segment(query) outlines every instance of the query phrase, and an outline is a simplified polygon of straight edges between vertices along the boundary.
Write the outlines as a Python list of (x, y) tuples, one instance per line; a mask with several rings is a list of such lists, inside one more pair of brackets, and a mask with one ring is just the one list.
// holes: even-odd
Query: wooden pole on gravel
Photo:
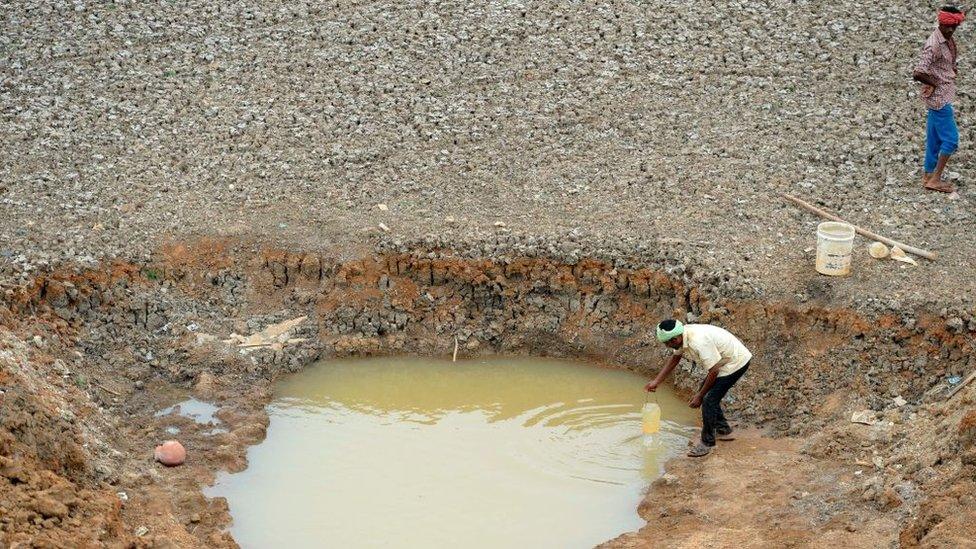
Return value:
[(840, 218), (791, 195), (785, 193), (781, 193), (782, 197), (803, 209), (811, 212), (823, 218), (852, 225), (855, 231), (865, 237), (881, 242), (890, 246), (896, 246), (906, 252), (934, 261), (937, 257), (935, 253), (890, 239), (854, 225)]

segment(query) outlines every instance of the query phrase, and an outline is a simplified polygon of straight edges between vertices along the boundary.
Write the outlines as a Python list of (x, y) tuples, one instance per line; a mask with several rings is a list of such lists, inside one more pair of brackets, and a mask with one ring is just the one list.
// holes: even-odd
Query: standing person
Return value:
[(699, 443), (688, 452), (689, 457), (701, 457), (707, 455), (716, 443), (716, 435), (722, 440), (732, 440), (732, 429), (722, 412), (721, 401), (728, 391), (747, 371), (752, 355), (739, 339), (729, 332), (719, 327), (703, 324), (684, 325), (678, 321), (671, 319), (659, 323), (656, 332), (657, 340), (676, 351), (654, 380), (645, 385), (646, 391), (654, 391), (671, 373), (684, 356), (708, 370), (707, 374), (699, 390), (688, 403), (691, 408), (701, 408), (703, 425)]
[(958, 51), (953, 36), (957, 28), (965, 20), (965, 14), (955, 7), (945, 5), (938, 13), (938, 26), (924, 43), (919, 63), (914, 70), (913, 79), (923, 84), (921, 96), (928, 110), (923, 183), (925, 189), (948, 193), (955, 192), (954, 186), (942, 180), (943, 171), (950, 157), (958, 147), (959, 136), (952, 104), (955, 99)]

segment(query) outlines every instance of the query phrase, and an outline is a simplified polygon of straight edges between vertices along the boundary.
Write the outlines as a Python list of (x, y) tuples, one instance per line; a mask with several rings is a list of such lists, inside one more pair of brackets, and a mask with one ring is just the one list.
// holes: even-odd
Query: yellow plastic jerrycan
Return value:
[(656, 402), (645, 402), (642, 411), (642, 429), (644, 434), (654, 434), (660, 431), (661, 408)]

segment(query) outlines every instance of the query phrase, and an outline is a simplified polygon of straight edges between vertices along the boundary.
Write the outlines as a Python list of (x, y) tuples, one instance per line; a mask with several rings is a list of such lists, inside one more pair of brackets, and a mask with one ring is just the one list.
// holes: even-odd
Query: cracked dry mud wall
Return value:
[[(581, 356), (627, 366), (646, 373), (655, 371), (664, 352), (649, 335), (658, 320), (672, 316), (727, 326), (754, 348), (757, 363), (733, 407), (748, 419), (768, 422), (788, 432), (815, 427), (817, 422), (794, 425), (794, 417), (806, 417), (830, 395), (847, 392), (864, 400), (863, 405), (883, 410), (897, 394), (915, 400), (947, 376), (963, 374), (976, 366), (973, 354), (973, 333), (934, 314), (910, 314), (899, 311), (868, 317), (852, 310), (805, 304), (752, 301), (723, 297), (715, 286), (707, 293), (663, 273), (647, 269), (623, 269), (595, 260), (583, 260), (571, 266), (540, 258), (465, 259), (433, 252), (381, 256), (340, 264), (301, 254), (273, 254), (266, 256), (255, 291), (285, 293), (296, 306), (314, 308), (321, 332), (339, 354), (384, 352), (449, 353), (455, 335), (468, 354), (494, 352)], [(678, 376), (679, 384), (688, 389), (698, 376)]]
[[(235, 319), (311, 315), (299, 334), (311, 341), (279, 350), (256, 351), (248, 357), (265, 376), (280, 368), (295, 370), (317, 357), (356, 354), (399, 353), (449, 356), (457, 337), (462, 356), (493, 353), (522, 353), (590, 358), (653, 374), (666, 352), (650, 337), (655, 323), (670, 316), (725, 326), (741, 337), (755, 353), (755, 364), (730, 406), (744, 419), (766, 422), (783, 432), (794, 434), (816, 428), (843, 402), (856, 401), (863, 407), (885, 409), (896, 394), (915, 402), (952, 375), (962, 375), (976, 367), (972, 330), (932, 312), (898, 311), (874, 314), (816, 304), (744, 299), (716, 284), (695, 285), (657, 269), (617, 268), (603, 261), (584, 259), (571, 266), (544, 258), (465, 258), (440, 249), (393, 253), (340, 262), (319, 255), (276, 251), (234, 255), (225, 249), (172, 247), (161, 262), (150, 267), (119, 266), (96, 274), (38, 279), (32, 293), (21, 297), (21, 306), (50, 310), (67, 321), (84, 323), (94, 335), (110, 338), (119, 325), (131, 325), (153, 333), (173, 326), (179, 319), (192, 317), (187, 304)], [(690, 389), (699, 377), (685, 363), (676, 379), (680, 388)], [(170, 370), (179, 371), (177, 362), (185, 349), (167, 357)], [(176, 377), (193, 377), (195, 372), (187, 371)]]

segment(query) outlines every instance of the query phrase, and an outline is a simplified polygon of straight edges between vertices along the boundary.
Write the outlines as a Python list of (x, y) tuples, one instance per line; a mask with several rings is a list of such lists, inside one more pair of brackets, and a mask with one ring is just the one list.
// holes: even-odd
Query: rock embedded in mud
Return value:
[(872, 410), (862, 410), (852, 413), (850, 421), (853, 423), (858, 423), (868, 425), (873, 425), (877, 422), (876, 418), (878, 413)]
[(966, 415), (961, 418), (958, 427), (958, 432), (960, 444), (964, 448), (976, 447), (976, 410), (970, 410)]
[(154, 456), (156, 460), (169, 467), (181, 465), (185, 462), (186, 454), (186, 450), (180, 442), (173, 440), (165, 442), (155, 448)]
[(69, 511), (68, 507), (63, 503), (46, 494), (39, 494), (30, 504), (30, 508), (46, 518), (56, 517), (59, 518), (67, 516)]
[(29, 478), (23, 467), (12, 459), (0, 455), (0, 477), (4, 477), (12, 482), (25, 483), (27, 482)]
[(946, 324), (949, 329), (955, 333), (960, 334), (964, 332), (966, 328), (966, 324), (961, 318), (957, 317), (953, 317), (948, 319)]

